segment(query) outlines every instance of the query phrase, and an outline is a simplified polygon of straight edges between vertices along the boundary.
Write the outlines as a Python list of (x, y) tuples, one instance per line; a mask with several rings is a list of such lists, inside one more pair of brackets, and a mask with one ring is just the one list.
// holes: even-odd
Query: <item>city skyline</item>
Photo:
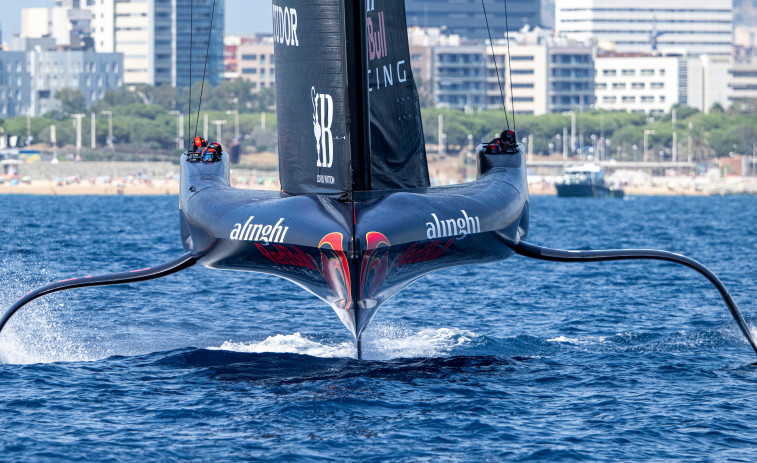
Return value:
[[(272, 33), (271, 15), (254, 14), (272, 2), (268, 0), (226, 0), (226, 34), (235, 35), (258, 33)], [(3, 41), (7, 42), (9, 38), (21, 32), (21, 10), (25, 8), (44, 7), (51, 8), (55, 5), (55, 0), (25, 0), (21, 3), (17, 0), (0, 0), (0, 10), (6, 13), (0, 22), (2, 26)]]

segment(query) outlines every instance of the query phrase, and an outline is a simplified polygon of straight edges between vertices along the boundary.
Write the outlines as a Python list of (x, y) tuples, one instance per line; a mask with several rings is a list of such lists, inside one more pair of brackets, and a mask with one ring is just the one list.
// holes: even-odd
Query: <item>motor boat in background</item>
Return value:
[(614, 198), (624, 198), (624, 191), (617, 186), (606, 183), (604, 170), (597, 164), (584, 164), (574, 166), (567, 168), (562, 179), (556, 182), (555, 186), (557, 190), (558, 197), (588, 197), (601, 198), (605, 197)]

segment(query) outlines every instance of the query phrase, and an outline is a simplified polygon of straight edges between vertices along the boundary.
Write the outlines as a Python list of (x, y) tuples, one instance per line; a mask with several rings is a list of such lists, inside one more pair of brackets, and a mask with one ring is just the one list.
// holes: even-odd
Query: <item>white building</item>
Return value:
[(595, 81), (596, 101), (596, 108), (614, 111), (623, 111), (653, 114), (662, 114), (670, 111), (681, 100), (678, 70), (680, 58), (676, 57), (633, 55), (614, 55), (600, 56), (595, 59), (596, 73)]
[[(194, 16), (190, 17), (190, 0), (98, 0), (92, 5), (95, 46), (98, 51), (109, 53), (115, 52), (124, 54), (124, 82), (128, 85), (144, 84), (157, 85), (166, 84), (178, 87), (187, 87), (190, 80), (190, 63), (195, 64), (191, 68), (191, 82), (199, 82), (203, 77), (205, 60), (213, 8), (213, 0), (194, 0), (192, 4)], [(224, 26), (225, 10), (224, 1), (215, 4), (211, 44), (208, 55), (206, 81), (213, 85), (219, 84), (223, 76)], [(193, 41), (190, 60), (190, 22), (193, 27)]]
[(556, 35), (582, 41), (592, 41), (600, 45), (610, 44), (616, 52), (648, 53), (653, 52), (699, 55), (703, 54), (728, 56), (732, 55), (733, 21), (733, 11), (732, 0), (637, 0), (630, 2), (626, 0), (556, 0)]
[[(494, 54), (497, 60), (497, 67), (499, 71), (499, 79), (505, 93), (505, 101), (508, 112), (513, 110), (518, 114), (542, 115), (549, 112), (548, 87), (548, 70), (549, 50), (547, 46), (541, 45), (511, 45), (509, 60), (507, 54), (507, 46), (499, 45), (494, 47)], [(487, 65), (487, 84), (486, 109), (502, 108), (502, 95), (500, 91), (493, 59), (490, 54), (486, 57)]]
[(743, 109), (754, 111), (757, 109), (757, 60), (753, 59), (752, 60), (734, 63), (731, 69), (731, 77), (729, 85), (731, 103), (738, 105)]
[(254, 91), (266, 88), (273, 88), (275, 85), (275, 69), (274, 46), (272, 37), (266, 37), (256, 43), (243, 43), (237, 49), (237, 57), (238, 69), (240, 77), (252, 82)]
[(64, 6), (57, 6), (53, 8), (22, 8), (21, 38), (37, 39), (48, 37), (54, 39), (58, 46), (66, 47), (79, 44), (72, 43), (72, 37), (89, 36), (91, 29), (92, 14), (89, 10)]
[[(95, 48), (100, 52), (109, 53), (118, 52), (124, 54), (124, 81), (127, 85), (144, 84), (154, 84), (156, 80), (154, 64), (156, 51), (153, 37), (156, 24), (153, 3), (145, 0), (118, 2), (114, 0), (98, 1), (93, 7)], [(168, 59), (170, 65), (170, 53)], [(170, 15), (168, 19), (170, 25)]]
[(595, 60), (596, 72), (596, 107), (600, 109), (655, 114), (667, 113), (677, 104), (689, 106), (707, 113), (717, 102), (726, 108), (730, 103), (729, 72), (732, 65), (730, 56), (708, 56), (690, 57), (636, 54), (612, 54), (598, 55)]

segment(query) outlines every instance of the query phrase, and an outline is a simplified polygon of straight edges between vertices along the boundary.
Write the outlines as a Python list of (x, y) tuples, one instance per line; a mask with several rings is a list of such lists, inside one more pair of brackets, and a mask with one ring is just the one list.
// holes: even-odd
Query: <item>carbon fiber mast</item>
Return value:
[[(355, 191), (371, 190), (370, 133), (370, 102), (368, 92), (368, 63), (365, 43), (366, 31), (366, 1), (353, 2), (348, 0), (344, 2), (345, 19), (348, 110), (346, 121), (351, 140), (352, 166), (352, 187), (347, 199), (352, 203), (353, 217), (352, 236), (348, 243), (351, 271), (353, 275), (357, 274), (361, 264), (360, 243), (357, 233), (356, 206), (354, 195)], [(351, 287), (351, 295), (354, 306), (356, 327), (360, 325), (361, 309), (358, 304), (360, 293), (359, 284)], [(357, 358), (362, 360), (362, 333), (357, 331), (355, 339)]]

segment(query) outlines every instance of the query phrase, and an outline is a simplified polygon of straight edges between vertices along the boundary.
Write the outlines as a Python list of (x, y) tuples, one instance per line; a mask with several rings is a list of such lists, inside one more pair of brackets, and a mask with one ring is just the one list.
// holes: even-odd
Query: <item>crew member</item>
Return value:
[(204, 148), (208, 146), (207, 142), (206, 141), (203, 137), (197, 136), (196, 136), (192, 145), (193, 152), (198, 153), (196, 152), (201, 152)]

